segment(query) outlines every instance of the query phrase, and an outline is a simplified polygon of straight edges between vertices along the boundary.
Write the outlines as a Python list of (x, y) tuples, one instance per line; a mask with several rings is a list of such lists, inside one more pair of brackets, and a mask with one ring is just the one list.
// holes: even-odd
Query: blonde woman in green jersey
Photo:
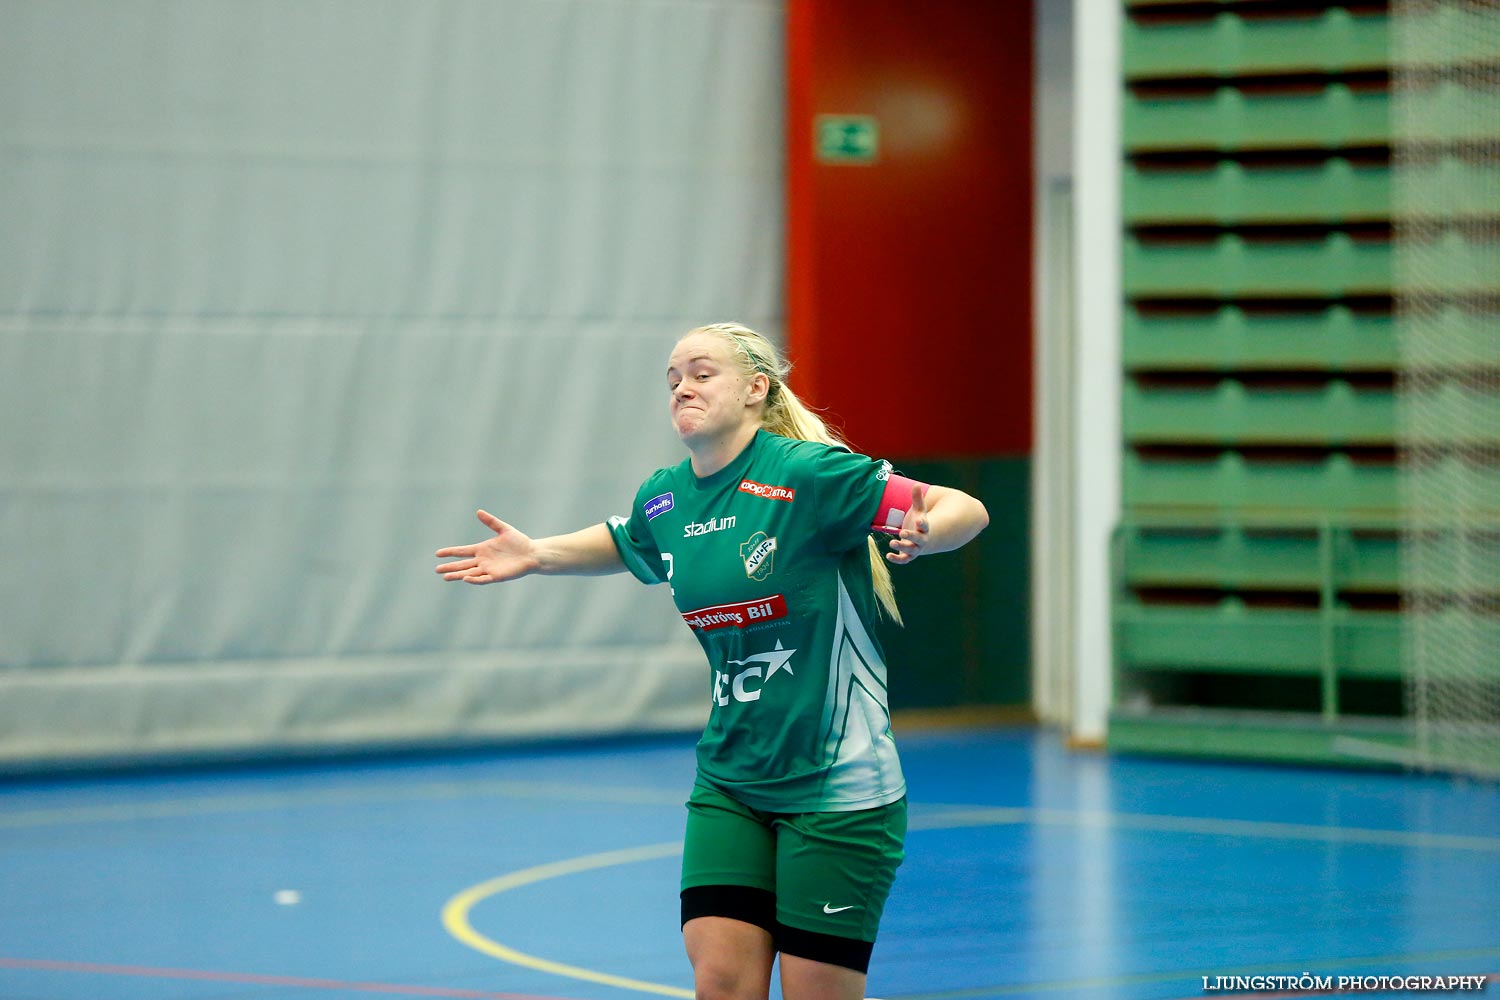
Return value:
[[(482, 509), (477, 517), (494, 535), (479, 543), (438, 550), (443, 579), (484, 585), (536, 574), (600, 574), (628, 571), (645, 583), (668, 583), (681, 615), (706, 652), (710, 668), (710, 716), (699, 744), (697, 778), (689, 798), (681, 887), (683, 935), (699, 999), (765, 1000), (775, 957), (780, 953), (782, 991), (787, 1000), (859, 1000), (879, 922), (903, 849), (906, 821), (905, 785), (890, 728), (884, 656), (873, 627), (881, 615), (900, 621), (888, 566), (964, 546), (989, 523), (983, 504), (959, 490), (905, 480), (886, 463), (851, 452), (786, 386), (787, 367), (767, 339), (736, 323), (695, 328), (676, 344), (667, 363), (671, 418), (689, 457), (646, 478), (628, 515), (566, 535), (533, 539)], [(873, 534), (888, 537), (883, 553)]]

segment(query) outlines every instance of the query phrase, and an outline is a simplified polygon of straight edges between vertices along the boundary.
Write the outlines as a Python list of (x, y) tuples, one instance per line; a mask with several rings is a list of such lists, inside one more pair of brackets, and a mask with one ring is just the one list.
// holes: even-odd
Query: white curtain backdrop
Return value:
[(769, 0), (0, 0), (0, 765), (157, 755), (218, 755), (696, 727), (708, 711), (706, 670), (666, 591), (624, 577), (532, 580), (481, 589), (438, 581), (432, 550), (485, 536), (472, 511), (482, 505), (535, 536), (575, 529), (627, 510), (636, 485), (652, 469), (682, 457), (666, 417), (665, 357), (676, 335), (699, 323), (735, 318), (780, 335), (782, 246), (782, 4)]

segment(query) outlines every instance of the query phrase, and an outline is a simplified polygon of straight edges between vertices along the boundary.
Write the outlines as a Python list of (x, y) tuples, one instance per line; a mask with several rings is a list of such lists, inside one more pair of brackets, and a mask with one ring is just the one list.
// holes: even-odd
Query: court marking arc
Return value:
[(469, 913), (476, 904), (492, 896), (526, 885), (559, 877), (618, 865), (664, 858), (681, 854), (683, 848), (679, 840), (633, 848), (603, 852), (545, 864), (509, 873), (465, 889), (447, 902), (442, 911), (442, 924), (452, 936), (475, 950), (508, 963), (537, 971), (634, 991), (691, 1000), (695, 994), (692, 990), (620, 976), (558, 962), (521, 952), (491, 939), (475, 930), (469, 920)]

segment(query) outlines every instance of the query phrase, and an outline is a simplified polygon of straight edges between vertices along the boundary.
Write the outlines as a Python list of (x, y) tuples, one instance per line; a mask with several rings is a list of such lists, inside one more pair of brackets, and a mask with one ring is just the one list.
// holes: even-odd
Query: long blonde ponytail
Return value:
[[(734, 323), (716, 323), (694, 329), (690, 334), (707, 333), (719, 335), (732, 346), (744, 376), (750, 378), (757, 373), (765, 374), (770, 384), (762, 417), (763, 427), (768, 431), (785, 437), (847, 448), (847, 444), (830, 428), (820, 416), (799, 399), (786, 383), (791, 367), (764, 336), (742, 325)], [(867, 541), (874, 594), (883, 613), (899, 625), (903, 623), (896, 599), (890, 570), (875, 539), (871, 537)]]

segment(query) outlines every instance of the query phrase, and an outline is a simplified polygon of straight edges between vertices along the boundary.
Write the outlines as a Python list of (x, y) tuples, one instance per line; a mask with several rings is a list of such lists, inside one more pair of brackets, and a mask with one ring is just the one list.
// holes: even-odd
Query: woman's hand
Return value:
[(893, 564), (906, 564), (921, 556), (951, 551), (966, 544), (988, 525), (988, 514), (983, 504), (975, 498), (957, 489), (935, 485), (928, 487), (924, 495), (921, 485), (913, 486), (912, 504), (905, 514), (898, 536), (889, 543), (891, 551), (886, 554), (886, 559)]
[(912, 491), (912, 502), (904, 517), (898, 536), (890, 541), (889, 546), (892, 551), (887, 553), (885, 558), (893, 564), (906, 564), (921, 555), (929, 540), (930, 527), (924, 491), (921, 485), (914, 485)]
[(539, 564), (535, 544), (530, 537), (482, 509), (477, 512), (478, 520), (495, 533), (493, 537), (474, 544), (442, 548), (435, 553), (436, 557), (457, 560), (436, 567), (436, 572), (448, 581), (460, 581), (472, 584), (486, 584), (516, 579), (537, 571)]

